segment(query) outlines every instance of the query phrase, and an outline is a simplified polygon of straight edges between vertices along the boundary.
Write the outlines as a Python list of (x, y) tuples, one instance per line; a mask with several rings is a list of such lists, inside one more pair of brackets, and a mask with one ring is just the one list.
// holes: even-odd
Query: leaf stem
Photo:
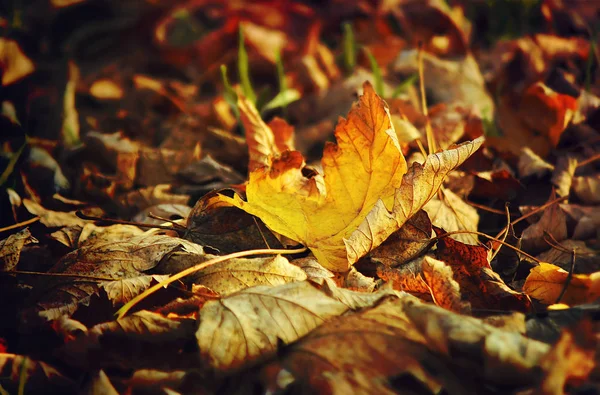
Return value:
[(40, 220), (40, 217), (34, 217), (34, 218), (11, 225), (1, 228), (0, 229), (0, 233), (18, 228), (29, 225), (36, 222)]
[(145, 291), (134, 298), (119, 309), (116, 314), (118, 319), (124, 317), (130, 309), (141, 301), (161, 288), (166, 286), (188, 275), (204, 269), (215, 264), (231, 259), (254, 255), (288, 254), (298, 254), (306, 251), (307, 247), (302, 247), (303, 248), (289, 250), (283, 249), (261, 249), (241, 251), (215, 258), (188, 268), (149, 288)]

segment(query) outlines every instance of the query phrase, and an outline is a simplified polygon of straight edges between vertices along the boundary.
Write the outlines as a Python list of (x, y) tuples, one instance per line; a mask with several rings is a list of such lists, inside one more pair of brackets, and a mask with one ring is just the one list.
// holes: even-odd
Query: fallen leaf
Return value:
[[(545, 209), (539, 221), (525, 229), (522, 234), (522, 245), (524, 250), (531, 252), (536, 253), (549, 249), (550, 245), (546, 240), (548, 237), (546, 233), (552, 236), (554, 240), (559, 242), (567, 238), (567, 231), (566, 216), (559, 205), (554, 204)], [(554, 193), (550, 196), (549, 201), (555, 200), (556, 197)]]
[[(453, 270), (454, 278), (459, 285), (463, 299), (470, 302), (473, 308), (489, 308), (493, 306), (498, 309), (507, 309), (526, 312), (531, 308), (531, 304), (527, 296), (508, 287), (499, 276), (492, 269), (489, 262), (490, 251), (485, 247), (465, 244), (447, 237), (441, 237), (438, 241), (437, 245), (436, 258), (448, 264)], [(438, 237), (443, 235), (443, 231), (434, 227)]]
[(568, 95), (557, 93), (541, 82), (537, 82), (528, 87), (522, 95), (520, 108), (520, 116), (526, 125), (544, 135), (548, 138), (553, 147), (557, 146), (561, 135), (572, 118), (577, 107), (577, 99)]
[(597, 341), (592, 330), (592, 325), (589, 320), (584, 320), (574, 328), (563, 331), (559, 340), (541, 363), (541, 367), (544, 372), (544, 376), (541, 381), (538, 394), (559, 394), (564, 393), (565, 387), (570, 384), (579, 384), (583, 383), (587, 380), (594, 369), (597, 368), (596, 355)]
[(360, 225), (344, 242), (346, 246), (348, 257), (348, 261), (352, 264), (371, 250), (379, 245), (392, 233), (401, 227), (408, 219), (422, 208), (434, 196), (447, 174), (462, 163), (475, 151), (480, 147), (484, 139), (480, 137), (470, 142), (464, 143), (439, 153), (429, 155), (423, 164), (414, 163), (403, 178), (401, 186), (395, 191), (393, 207), (391, 211), (387, 209), (383, 202), (379, 200)]
[(578, 163), (576, 159), (568, 156), (564, 157), (560, 157), (557, 161), (557, 163), (554, 169), (551, 180), (553, 185), (557, 188), (556, 192), (559, 197), (567, 197), (570, 195), (571, 185), (574, 180), (573, 179)]
[(277, 156), (287, 150), (294, 151), (293, 134), (293, 128), (280, 118), (276, 118), (267, 125), (262, 119), (256, 108), (250, 100), (239, 94), (238, 101), (238, 107), (240, 112), (240, 116), (246, 132), (246, 140), (248, 144), (249, 158), (248, 170), (251, 172), (263, 167), (269, 166), (269, 157)]
[(290, 282), (306, 280), (307, 276), (303, 270), (292, 264), (284, 257), (279, 255), (274, 257), (245, 259), (244, 258), (232, 259), (226, 261), (209, 267), (193, 275), (191, 281), (198, 285), (203, 285), (224, 296), (255, 286), (262, 285), (276, 286)]
[(12, 235), (7, 238), (0, 241), (0, 272), (8, 272), (14, 270), (19, 262), (21, 252), (24, 246), (31, 243), (38, 243), (38, 240), (32, 236), (28, 228), (26, 228)]
[[(430, 53), (423, 52), (423, 72), (426, 77), (424, 81), (427, 90), (431, 92), (437, 102), (448, 103), (461, 103), (474, 108), (481, 114), (493, 114), (495, 106), (485, 87), (485, 82), (475, 58), (470, 54), (454, 59), (441, 59)], [(394, 71), (400, 73), (414, 73), (418, 71), (418, 49), (410, 49), (400, 53), (393, 66)]]
[(400, 184), (402, 176), (406, 171), (406, 163), (400, 149), (385, 104), (375, 93), (371, 85), (365, 84), (365, 93), (349, 113), (348, 120), (340, 120), (335, 132), (339, 145), (329, 144), (325, 148), (322, 161), (323, 175), (317, 174), (311, 178), (305, 178), (302, 174), (304, 159), (298, 151), (286, 151), (279, 157), (271, 158), (271, 166), (260, 168), (251, 173), (246, 191), (248, 202), (244, 201), (236, 195), (233, 199), (222, 197), (226, 201), (260, 218), (273, 230), (308, 246), (322, 265), (336, 271), (345, 271), (349, 267), (344, 241), (364, 219), (377, 201), (391, 208), (394, 191)]
[[(479, 216), (476, 209), (464, 202), (465, 201), (448, 189), (444, 189), (442, 193), (442, 198), (434, 197), (422, 208), (429, 214), (432, 224), (449, 232), (463, 230), (476, 232), (478, 230)], [(467, 244), (478, 245), (478, 239), (477, 235), (465, 233), (453, 235), (451, 237)]]
[[(63, 360), (74, 366), (88, 368), (97, 368), (121, 366), (127, 368), (140, 368), (146, 366), (152, 361), (153, 366), (157, 367), (165, 363), (173, 365), (173, 361), (165, 362), (164, 354), (182, 349), (189, 338), (194, 334), (195, 319), (174, 317), (168, 318), (153, 312), (143, 310), (118, 320), (99, 324), (89, 328), (85, 334), (79, 336), (74, 340), (66, 344), (59, 352)], [(183, 361), (185, 354), (181, 352), (178, 358)]]
[(550, 262), (555, 265), (560, 267), (565, 270), (569, 271), (571, 266), (573, 257), (571, 251), (575, 252), (575, 258), (574, 273), (579, 274), (590, 274), (600, 269), (600, 253), (587, 246), (585, 242), (578, 240), (567, 239), (560, 243), (560, 248), (553, 248), (536, 256), (537, 259), (544, 262)]
[(444, 262), (440, 261), (429, 256), (425, 256), (397, 268), (377, 267), (377, 275), (383, 280), (389, 283), (397, 290), (407, 292), (427, 300), (431, 300), (439, 306), (457, 312), (466, 314), (470, 312), (470, 304), (462, 299), (459, 282), (455, 281), (452, 268)]
[(14, 40), (2, 37), (4, 38), (0, 38), (0, 68), (2, 71), (2, 86), (7, 86), (17, 81), (34, 72), (35, 68), (33, 63), (22, 51), (18, 43)]
[(597, 206), (583, 206), (571, 204), (564, 204), (559, 206), (568, 216), (576, 222), (575, 228), (573, 232), (573, 239), (584, 240), (588, 238), (596, 236), (600, 225), (600, 211)]
[(69, 226), (85, 226), (86, 221), (76, 216), (74, 212), (64, 212), (49, 210), (34, 201), (27, 199), (23, 199), (23, 204), (27, 210), (32, 214), (40, 217), (40, 222), (44, 225), (50, 228)]
[(529, 147), (523, 147), (521, 153), (519, 157), (518, 168), (519, 177), (523, 178), (535, 175), (535, 176), (539, 178), (550, 172), (554, 171), (554, 166), (553, 166), (545, 161), (539, 156), (532, 151)]
[(108, 79), (100, 79), (93, 82), (89, 89), (91, 95), (98, 99), (105, 100), (117, 100), (122, 98), (124, 94), (123, 90), (115, 81)]
[(468, 302), (463, 302), (460, 290), (460, 285), (453, 278), (453, 272), (452, 268), (441, 261), (425, 256), (423, 262), (422, 267), (424, 280), (430, 290), (434, 303), (439, 306), (448, 310), (463, 314), (470, 314), (470, 306)]
[(216, 301), (207, 302), (200, 311), (200, 324), (196, 336), (202, 359), (215, 368), (221, 370), (229, 370), (246, 365), (261, 357), (273, 354), (277, 349), (279, 340), (285, 344), (292, 343), (329, 319), (347, 311), (350, 307), (328, 296), (307, 281), (289, 283), (275, 287), (261, 286), (250, 288)]
[(572, 181), (572, 189), (575, 194), (584, 204), (595, 205), (600, 204), (600, 174), (594, 174), (596, 175), (586, 176), (574, 177)]
[(391, 235), (380, 245), (369, 253), (370, 258), (387, 266), (396, 266), (401, 265), (414, 259), (425, 253), (431, 246), (430, 238), (432, 233), (432, 224), (426, 212), (421, 210), (413, 216), (399, 229)]
[(81, 144), (80, 137), (80, 131), (79, 114), (75, 105), (75, 97), (76, 89), (80, 76), (80, 72), (78, 67), (73, 61), (69, 61), (68, 68), (69, 79), (65, 88), (63, 102), (63, 121), (61, 131), (61, 139), (63, 144), (68, 147), (73, 147)]
[[(388, 383), (393, 378), (409, 375), (431, 391), (435, 393), (444, 387), (448, 393), (478, 393), (486, 390), (477, 386), (478, 380), (459, 379), (465, 375), (501, 386), (506, 390), (507, 386), (535, 385), (539, 377), (537, 367), (550, 349), (549, 345), (529, 339), (517, 333), (504, 331), (485, 324), (477, 319), (456, 314), (420, 301), (404, 293), (399, 293), (398, 297), (383, 302), (376, 307), (348, 316), (336, 318), (324, 324), (288, 349), (282, 361), (275, 366), (267, 366), (280, 372), (284, 369), (292, 375), (286, 382), (294, 383), (309, 392), (317, 390), (330, 373), (338, 373), (337, 378), (349, 380), (349, 365), (366, 375), (371, 382)], [(475, 363), (472, 359), (474, 355), (480, 356)], [(451, 365), (453, 374), (447, 370)]]
[[(562, 268), (546, 262), (540, 262), (539, 266), (533, 268), (527, 278), (523, 287), (523, 291), (532, 297), (537, 299), (546, 304), (551, 304), (556, 303), (564, 288), (569, 273)], [(561, 302), (570, 305), (576, 305), (595, 301), (600, 295), (600, 272), (596, 272), (591, 274), (573, 274), (573, 275), (561, 299)]]
[[(80, 248), (64, 256), (56, 265), (51, 268), (50, 273), (71, 274), (75, 276), (66, 281), (60, 277), (50, 280), (45, 277), (43, 286), (46, 291), (37, 303), (40, 314), (48, 319), (54, 319), (64, 314), (70, 315), (93, 294), (97, 292), (99, 287), (98, 280), (106, 280), (101, 286), (111, 292), (109, 296), (114, 296), (113, 303), (119, 303), (128, 298), (135, 296), (149, 286), (151, 278), (146, 277), (146, 271), (156, 268), (159, 264), (166, 266), (169, 259), (175, 251), (182, 249), (190, 255), (199, 256), (204, 256), (202, 247), (183, 239), (161, 235), (150, 235), (145, 234), (118, 242), (94, 243)], [(91, 276), (95, 281), (78, 278), (78, 276)], [(157, 280), (162, 277), (156, 275), (151, 275)]]
[(99, 287), (104, 289), (108, 297), (115, 306), (123, 305), (130, 301), (144, 291), (149, 288), (153, 280), (158, 283), (167, 279), (170, 275), (141, 275), (139, 276), (133, 276), (112, 281), (105, 281), (98, 284)]

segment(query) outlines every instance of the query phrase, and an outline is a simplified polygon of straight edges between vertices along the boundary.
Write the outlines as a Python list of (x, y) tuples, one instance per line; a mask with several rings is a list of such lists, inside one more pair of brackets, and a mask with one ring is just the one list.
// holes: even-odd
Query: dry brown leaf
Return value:
[(49, 235), (54, 239), (68, 247), (75, 249), (91, 244), (102, 244), (110, 242), (117, 242), (137, 236), (140, 236), (145, 232), (136, 226), (117, 224), (104, 227), (98, 226), (92, 223), (87, 223), (82, 227), (78, 225), (64, 227), (56, 231)]
[[(566, 216), (559, 205), (552, 205), (544, 210), (543, 214), (539, 221), (525, 229), (522, 234), (522, 245), (524, 250), (531, 252), (536, 253), (549, 249), (551, 245), (545, 240), (549, 238), (546, 233), (552, 236), (554, 240), (559, 242), (567, 238), (567, 231)], [(553, 193), (549, 200), (550, 202), (556, 198)]]
[(545, 175), (545, 174), (554, 170), (554, 166), (544, 161), (541, 157), (536, 154), (528, 147), (524, 147), (521, 152), (518, 163), (518, 172), (520, 177), (523, 178), (535, 175), (535, 176), (539, 178)]
[(310, 256), (309, 257), (294, 259), (291, 263), (301, 268), (307, 275), (307, 279), (311, 281), (321, 285), (326, 278), (334, 278), (334, 273), (333, 273), (319, 264), (317, 260), (314, 257)]
[(78, 225), (82, 227), (86, 225), (86, 221), (76, 216), (74, 212), (63, 212), (48, 210), (32, 200), (28, 199), (23, 199), (23, 204), (27, 210), (32, 214), (40, 217), (40, 222), (44, 225), (50, 228), (55, 227), (73, 226)]
[(561, 204), (560, 207), (568, 216), (576, 222), (575, 228), (573, 232), (573, 239), (584, 240), (596, 236), (599, 228), (600, 228), (600, 210), (598, 206), (589, 207), (571, 204)]
[(585, 204), (596, 205), (600, 203), (600, 174), (594, 174), (596, 175), (588, 176), (574, 177), (572, 181), (572, 187), (573, 191), (578, 198)]
[[(40, 314), (48, 319), (55, 319), (64, 314), (69, 315), (76, 311), (79, 305), (87, 301), (91, 295), (97, 292), (99, 285), (93, 281), (77, 278), (77, 275), (89, 276), (108, 281), (102, 285), (114, 298), (113, 303), (118, 303), (125, 299), (135, 296), (134, 292), (142, 292), (150, 283), (151, 279), (146, 277), (144, 272), (156, 268), (159, 264), (163, 265), (173, 256), (175, 251), (182, 249), (189, 256), (200, 257), (205, 256), (202, 247), (183, 239), (161, 235), (146, 234), (118, 242), (92, 243), (70, 253), (64, 256), (56, 265), (51, 268), (50, 273), (71, 274), (75, 276), (66, 281), (60, 278), (51, 279), (45, 278), (42, 286), (47, 290), (37, 302), (37, 306), (41, 310)], [(153, 275), (157, 279), (162, 277)], [(119, 286), (126, 287), (119, 290)]]
[(374, 260), (382, 263), (387, 266), (396, 266), (401, 265), (414, 259), (425, 253), (431, 246), (430, 238), (432, 233), (432, 225), (426, 212), (421, 210), (413, 216), (398, 230), (391, 235), (379, 246), (369, 253), (369, 257)]
[(114, 395), (118, 395), (119, 393), (114, 387), (106, 374), (103, 370), (101, 370), (93, 373), (91, 378), (85, 389), (86, 392), (91, 394)]
[(392, 287), (382, 287), (376, 292), (372, 292), (372, 289), (366, 292), (359, 292), (346, 288), (338, 287), (332, 279), (325, 279), (322, 289), (327, 295), (341, 302), (352, 310), (356, 310), (373, 306), (379, 301), (389, 296), (394, 296), (396, 295)]
[(104, 289), (110, 301), (112, 301), (114, 307), (115, 306), (122, 305), (130, 301), (144, 291), (149, 288), (153, 280), (158, 283), (167, 279), (170, 275), (158, 275), (145, 275), (133, 276), (112, 281), (105, 281), (98, 284), (99, 287)]
[(552, 146), (556, 147), (562, 133), (573, 117), (577, 106), (576, 98), (555, 92), (544, 84), (539, 81), (526, 89), (521, 100), (520, 115), (524, 122), (533, 130), (535, 130), (547, 136)]
[[(539, 376), (537, 367), (550, 348), (547, 344), (528, 339), (517, 333), (504, 331), (485, 324), (477, 319), (456, 314), (420, 301), (402, 292), (397, 298), (383, 302), (376, 307), (353, 315), (336, 318), (316, 329), (306, 337), (290, 347), (279, 367), (287, 370), (291, 375), (286, 382), (304, 386), (309, 392), (321, 388), (322, 378), (337, 372), (340, 379), (347, 379), (349, 365), (359, 370), (374, 382), (386, 382), (403, 374), (411, 375), (435, 394), (443, 387), (449, 393), (478, 393), (486, 390), (477, 387), (478, 379), (501, 386), (535, 385)], [(459, 379), (466, 375), (477, 380)]]
[(195, 274), (192, 281), (196, 284), (205, 286), (218, 293), (225, 296), (250, 287), (261, 285), (266, 285), (275, 286), (296, 281), (303, 281), (307, 279), (307, 276), (303, 270), (292, 264), (283, 256), (278, 255), (274, 257), (243, 259), (245, 258), (231, 259), (226, 261), (209, 267)]
[(157, 369), (162, 362), (173, 365), (173, 361), (165, 362), (164, 354), (178, 352), (193, 335), (195, 324), (195, 320), (187, 318), (173, 317), (168, 318), (156, 313), (143, 310), (121, 319), (96, 325), (89, 329), (86, 333), (67, 343), (60, 353), (64, 360), (75, 366), (82, 368), (114, 366), (118, 364), (127, 368), (137, 368), (147, 366), (151, 362)]
[(122, 98), (124, 94), (122, 87), (118, 85), (115, 81), (106, 78), (104, 79), (100, 79), (93, 82), (89, 89), (90, 94), (96, 98), (102, 100), (117, 100)]
[(221, 370), (230, 370), (249, 364), (259, 358), (271, 355), (277, 350), (279, 340), (286, 344), (294, 342), (331, 318), (342, 314), (350, 308), (344, 304), (327, 296), (313, 285), (305, 281), (285, 284), (276, 287), (260, 286), (251, 288), (218, 300), (207, 302), (200, 311), (200, 325), (196, 335), (202, 359), (214, 368)]
[[(479, 216), (475, 208), (467, 204), (464, 200), (448, 189), (444, 189), (442, 193), (442, 199), (436, 196), (427, 203), (423, 208), (428, 213), (431, 220), (432, 224), (449, 232), (458, 230), (477, 231), (479, 222)], [(464, 243), (474, 245), (478, 245), (478, 239), (476, 235), (466, 233), (453, 235), (451, 237)]]
[(12, 235), (7, 238), (0, 241), (0, 272), (6, 272), (14, 270), (19, 262), (21, 251), (25, 245), (33, 243), (38, 243), (38, 240), (32, 236), (28, 228), (26, 228)]
[[(454, 278), (459, 285), (462, 297), (470, 302), (473, 308), (490, 309), (488, 308), (507, 309), (518, 311), (528, 312), (531, 306), (527, 295), (517, 292), (508, 287), (499, 276), (491, 269), (489, 261), (490, 251), (485, 247), (465, 244), (447, 237), (441, 237), (438, 241), (436, 257), (450, 266), (453, 270)], [(443, 236), (443, 231), (434, 227), (438, 236)]]
[(573, 179), (577, 166), (577, 161), (575, 158), (568, 156), (564, 157), (560, 157), (557, 162), (551, 180), (553, 185), (557, 188), (556, 192), (559, 197), (568, 197), (570, 193), (571, 185), (574, 180)]
[(555, 265), (560, 267), (565, 270), (569, 271), (572, 263), (572, 251), (574, 250), (576, 254), (575, 258), (574, 273), (579, 274), (590, 274), (600, 269), (600, 252), (588, 247), (585, 242), (578, 240), (568, 239), (560, 242), (560, 248), (553, 248), (536, 256), (537, 259), (544, 262), (550, 262)]
[(452, 311), (466, 314), (470, 313), (470, 306), (468, 302), (462, 300), (460, 285), (454, 278), (453, 272), (452, 268), (445, 263), (429, 256), (425, 256), (397, 268), (387, 268), (378, 266), (377, 273), (381, 279), (391, 284), (394, 289), (410, 293), (420, 297), (426, 300), (431, 300), (439, 306)]
[[(485, 82), (475, 58), (470, 54), (455, 60), (441, 59), (430, 53), (423, 52), (423, 72), (426, 77), (424, 81), (427, 90), (432, 94), (436, 101), (446, 103), (461, 103), (474, 108), (481, 114), (493, 114), (495, 105), (485, 87)], [(400, 53), (393, 66), (394, 72), (411, 74), (418, 72), (418, 50), (412, 49)]]
[(470, 304), (462, 300), (462, 296), (460, 290), (460, 285), (453, 278), (453, 273), (452, 268), (441, 261), (425, 256), (422, 265), (422, 275), (425, 282), (430, 290), (433, 299), (436, 305), (446, 309), (457, 313), (466, 314), (470, 313)]

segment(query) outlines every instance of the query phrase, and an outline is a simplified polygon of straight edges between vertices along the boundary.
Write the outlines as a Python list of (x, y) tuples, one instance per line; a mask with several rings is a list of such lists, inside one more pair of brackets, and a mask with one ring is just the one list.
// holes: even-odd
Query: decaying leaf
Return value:
[[(332, 373), (340, 380), (352, 380), (347, 367), (352, 366), (364, 373), (370, 382), (391, 384), (389, 380), (404, 375), (411, 376), (431, 391), (438, 392), (443, 387), (450, 393), (477, 393), (485, 390), (476, 387), (478, 380), (462, 380), (463, 374), (473, 378), (484, 379), (499, 386), (536, 385), (539, 376), (537, 366), (551, 348), (546, 344), (528, 339), (517, 333), (504, 331), (485, 324), (474, 318), (462, 316), (423, 302), (401, 292), (398, 297), (381, 303), (376, 307), (357, 314), (336, 318), (319, 327), (306, 337), (290, 347), (278, 368), (287, 370), (291, 375), (286, 382), (307, 391), (314, 390), (329, 382), (326, 378)], [(478, 355), (475, 362), (468, 356)]]
[[(478, 231), (479, 216), (476, 209), (469, 205), (452, 191), (446, 189), (442, 191), (441, 198), (436, 197), (430, 200), (423, 208), (430, 216), (432, 224), (450, 232), (462, 230), (471, 231)], [(476, 235), (466, 233), (464, 234), (457, 234), (450, 237), (467, 244), (476, 245), (478, 242)]]
[[(60, 277), (50, 280), (46, 279), (43, 285), (46, 291), (37, 303), (41, 315), (49, 319), (55, 319), (64, 314), (71, 314), (78, 308), (79, 304), (86, 302), (93, 293), (97, 292), (99, 285), (106, 290), (113, 303), (119, 303), (126, 302), (148, 287), (152, 278), (158, 280), (163, 277), (144, 273), (169, 259), (174, 252), (181, 249), (190, 255), (199, 256), (204, 255), (202, 247), (183, 239), (161, 235), (143, 235), (118, 242), (94, 243), (80, 248), (64, 256), (49, 272), (65, 275), (70, 274), (74, 276), (66, 280)], [(105, 280), (102, 284), (98, 284), (99, 280)]]
[[(528, 251), (539, 252), (549, 249), (551, 245), (547, 242), (548, 234), (552, 237), (550, 240), (554, 240), (559, 242), (567, 238), (567, 231), (566, 216), (559, 205), (553, 205), (545, 209), (539, 221), (525, 229), (522, 234), (522, 245), (524, 249)], [(555, 199), (554, 193), (549, 200), (550, 201)]]
[(74, 212), (64, 212), (49, 210), (34, 201), (27, 199), (23, 199), (23, 204), (28, 211), (32, 214), (40, 217), (40, 222), (48, 227), (59, 227), (77, 225), (83, 227), (86, 223), (86, 221), (76, 216)]
[(202, 358), (215, 368), (225, 370), (238, 367), (275, 352), (279, 340), (288, 345), (334, 316), (338, 316), (350, 308), (344, 304), (328, 296), (307, 281), (290, 283), (276, 287), (259, 286), (248, 289), (219, 300), (206, 303), (200, 311), (200, 325), (196, 335)]
[(86, 333), (67, 343), (60, 352), (61, 356), (70, 364), (91, 367), (108, 367), (121, 366), (137, 368), (147, 366), (150, 359), (159, 364), (163, 361), (161, 354), (170, 350), (179, 349), (192, 337), (195, 323), (193, 319), (174, 317), (168, 318), (156, 313), (143, 310), (121, 319), (96, 325), (88, 329)]
[(432, 224), (426, 212), (421, 210), (413, 216), (399, 229), (391, 235), (379, 246), (370, 252), (369, 257), (388, 266), (396, 266), (401, 265), (414, 259), (425, 253), (431, 246), (430, 238), (432, 233)]
[(279, 255), (274, 257), (246, 259), (242, 258), (229, 260), (209, 267), (201, 271), (193, 277), (193, 282), (198, 285), (203, 285), (224, 296), (251, 287), (259, 285), (268, 285), (275, 286), (295, 281), (302, 281), (306, 280), (307, 276), (303, 270), (292, 264), (284, 257)]
[(21, 231), (12, 235), (5, 239), (0, 241), (0, 271), (11, 271), (16, 268), (19, 261), (22, 248), (26, 245), (32, 243), (36, 243), (38, 242), (36, 238), (32, 236), (28, 228), (26, 228)]

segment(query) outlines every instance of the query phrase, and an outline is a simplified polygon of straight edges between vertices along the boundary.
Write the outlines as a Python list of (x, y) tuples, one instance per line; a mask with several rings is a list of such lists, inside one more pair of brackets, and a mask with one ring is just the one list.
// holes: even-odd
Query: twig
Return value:
[[(517, 219), (510, 223), (513, 225), (513, 226), (525, 219), (539, 212), (544, 210), (549, 207), (553, 205), (561, 202), (568, 199), (568, 196), (564, 196), (553, 200), (544, 204), (544, 205), (540, 206)], [(500, 237), (500, 235), (507, 229), (506, 225), (496, 236), (496, 237)]]
[(36, 222), (40, 220), (40, 217), (35, 217), (28, 220), (18, 223), (8, 226), (1, 228), (0, 229), (0, 233), (2, 232), (11, 230), (26, 226)]
[(486, 234), (481, 232), (465, 230), (456, 231), (448, 232), (442, 235), (432, 238), (431, 241), (433, 241), (450, 236), (456, 234), (464, 234), (466, 233), (471, 234), (475, 234), (489, 239), (497, 242), (517, 252), (522, 254), (528, 258), (538, 263), (542, 262), (538, 259), (518, 248), (495, 237)]
[(426, 100), (426, 94), (424, 84), (423, 49), (423, 45), (420, 41), (418, 49), (418, 69), (420, 85), (420, 91), (422, 112), (426, 119), (426, 123), (425, 127), (429, 154), (435, 153), (437, 150), (435, 140), (434, 138), (430, 120), (428, 114), (428, 110)]
[[(502, 242), (505, 242), (509, 232), (509, 229), (511, 221), (510, 213), (509, 209), (509, 205), (508, 201), (505, 205), (505, 210), (507, 218), (508, 223), (506, 227), (506, 230), (502, 239)], [(490, 261), (494, 259), (496, 255), (497, 255), (502, 247), (501, 245), (493, 254), (490, 259)]]
[(577, 164), (576, 169), (582, 167), (595, 161), (600, 160), (600, 154), (596, 154)]
[(142, 293), (138, 295), (119, 309), (116, 314), (118, 319), (124, 317), (131, 308), (141, 301), (161, 288), (166, 286), (188, 275), (204, 269), (208, 267), (227, 260), (237, 258), (253, 255), (296, 254), (304, 252), (308, 249), (304, 247), (295, 250), (275, 249), (261, 249), (242, 251), (218, 257), (196, 265), (186, 269), (151, 287)]
[(1, 272), (0, 271), (0, 275), (10, 275), (14, 274), (23, 275), (46, 276), (53, 277), (81, 278), (86, 280), (95, 281), (115, 281), (120, 280), (115, 278), (96, 276), (90, 276), (78, 274), (55, 273), (41, 272), (29, 271), (11, 270), (13, 271)]
[(576, 253), (575, 249), (571, 249), (571, 263), (568, 275), (563, 286), (562, 290), (555, 303), (556, 304), (560, 303), (561, 300), (566, 292), (567, 289), (570, 284), (571, 281), (573, 276), (576, 258)]
[(87, 215), (80, 211), (76, 211), (76, 216), (82, 219), (86, 220), (99, 221), (103, 221), (116, 224), (129, 225), (140, 227), (151, 228), (155, 228), (159, 229), (170, 230), (178, 232), (183, 232), (188, 230), (184, 226), (177, 224), (177, 227), (173, 226), (167, 226), (151, 224), (145, 224), (132, 221), (128, 221), (109, 218), (104, 218), (93, 216)]

